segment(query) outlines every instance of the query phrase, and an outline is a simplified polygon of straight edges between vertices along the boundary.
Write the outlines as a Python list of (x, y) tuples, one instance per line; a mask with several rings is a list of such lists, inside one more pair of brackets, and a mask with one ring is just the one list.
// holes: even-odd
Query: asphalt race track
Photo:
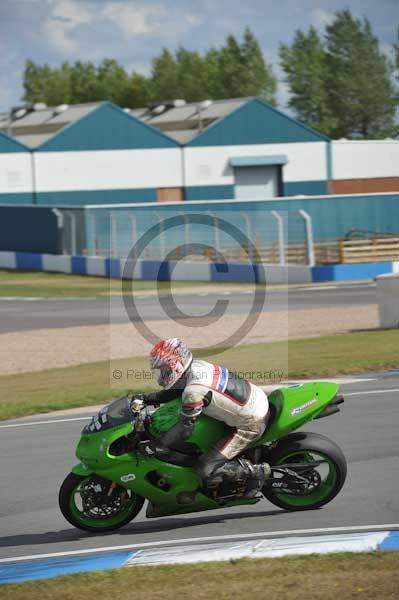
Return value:
[[(37, 299), (10, 299), (0, 298), (0, 333), (50, 328), (105, 324), (110, 322), (110, 306), (107, 298)], [(280, 289), (268, 288), (263, 311), (271, 311), (307, 309), (373, 304), (377, 302), (375, 284), (354, 284), (354, 285), (326, 286)], [(202, 292), (199, 287), (197, 293), (184, 293), (180, 292), (173, 297), (179, 309), (189, 317), (205, 315), (213, 309), (218, 300), (228, 300), (227, 314), (249, 314), (253, 301), (253, 293), (251, 289), (238, 291)], [(156, 295), (142, 295), (137, 291), (134, 296), (139, 314), (145, 321), (177, 317), (176, 311), (172, 304), (172, 298), (163, 300), (168, 312), (167, 316)], [(121, 298), (115, 297), (112, 301), (112, 323), (129, 322)], [(221, 308), (215, 314), (222, 314), (225, 309)]]
[(21, 556), (159, 541), (215, 536), (318, 528), (391, 524), (399, 523), (399, 499), (397, 485), (399, 478), (399, 371), (382, 374), (371, 374), (341, 385), (346, 400), (341, 413), (313, 423), (305, 428), (330, 436), (341, 446), (348, 460), (348, 479), (341, 493), (331, 504), (320, 510), (306, 512), (286, 513), (263, 500), (256, 505), (153, 520), (147, 520), (142, 512), (135, 521), (115, 533), (106, 535), (94, 535), (76, 530), (64, 520), (58, 509), (57, 500), (59, 486), (74, 462), (74, 449), (85, 420), (86, 415), (39, 417), (0, 423), (1, 499), (0, 506), (1, 558)]

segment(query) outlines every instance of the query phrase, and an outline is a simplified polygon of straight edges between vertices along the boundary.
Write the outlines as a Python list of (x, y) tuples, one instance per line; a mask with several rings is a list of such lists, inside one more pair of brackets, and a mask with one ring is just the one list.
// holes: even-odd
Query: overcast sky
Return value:
[(204, 51), (212, 45), (219, 46), (230, 32), (239, 37), (248, 25), (258, 39), (268, 60), (272, 63), (279, 80), (279, 102), (283, 108), (288, 96), (278, 66), (278, 42), (290, 42), (296, 29), (306, 29), (312, 24), (321, 31), (332, 18), (335, 11), (347, 7), (357, 16), (367, 16), (385, 52), (389, 52), (399, 21), (399, 0), (166, 0), (0, 0), (0, 110), (6, 110), (20, 101), (22, 94), (22, 72), (26, 58), (56, 66), (66, 60), (100, 61), (105, 57), (116, 58), (130, 71), (149, 72), (151, 58), (165, 46), (174, 50), (180, 45), (190, 49)]

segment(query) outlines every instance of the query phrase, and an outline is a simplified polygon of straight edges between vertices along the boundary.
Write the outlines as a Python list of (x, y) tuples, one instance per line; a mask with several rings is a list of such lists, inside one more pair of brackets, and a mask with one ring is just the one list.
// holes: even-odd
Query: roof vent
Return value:
[(34, 111), (43, 110), (47, 108), (47, 104), (42, 102), (37, 102), (39, 103), (34, 103), (32, 107)]
[(54, 112), (53, 110), (54, 115), (58, 115), (62, 113), (68, 109), (69, 107), (69, 105), (67, 104), (62, 104), (54, 108)]
[(208, 99), (199, 103), (198, 106), (199, 110), (204, 110), (208, 108), (212, 104), (212, 100)]
[(182, 107), (186, 105), (186, 101), (183, 99), (177, 99), (173, 101), (173, 106), (176, 108)]
[(166, 107), (165, 105), (161, 104), (162, 105), (158, 105), (152, 108), (152, 113), (158, 115), (162, 114), (165, 111)]
[(12, 113), (12, 117), (17, 120), (18, 119), (20, 119), (28, 113), (28, 109), (26, 108), (18, 108), (17, 110)]

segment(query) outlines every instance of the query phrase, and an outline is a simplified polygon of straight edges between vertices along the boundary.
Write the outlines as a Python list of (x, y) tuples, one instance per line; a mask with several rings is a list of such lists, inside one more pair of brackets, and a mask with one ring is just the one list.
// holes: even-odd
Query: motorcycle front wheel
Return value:
[[(340, 448), (327, 437), (313, 433), (297, 433), (282, 439), (268, 457), (272, 470), (272, 479), (266, 483), (262, 491), (265, 498), (275, 505), (286, 510), (293, 511), (310, 510), (319, 508), (330, 502), (341, 490), (345, 482), (347, 471), (347, 465), (345, 457)], [(279, 473), (278, 469), (286, 465), (299, 466), (298, 472), (304, 481), (296, 485), (289, 474)]]
[(59, 494), (59, 507), (66, 520), (77, 528), (90, 532), (103, 533), (115, 530), (127, 524), (140, 512), (145, 500), (140, 496), (97, 475), (82, 476), (70, 473), (62, 483)]

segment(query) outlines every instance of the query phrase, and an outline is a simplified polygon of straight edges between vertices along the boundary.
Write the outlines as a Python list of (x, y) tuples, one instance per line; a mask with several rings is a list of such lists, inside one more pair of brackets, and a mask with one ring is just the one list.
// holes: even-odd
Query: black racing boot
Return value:
[(198, 471), (205, 486), (211, 490), (215, 491), (220, 485), (225, 480), (238, 483), (242, 483), (242, 488), (245, 489), (244, 496), (250, 498), (255, 497), (262, 488), (266, 478), (270, 477), (271, 471), (269, 463), (253, 464), (249, 460), (240, 458), (229, 460), (221, 453), (217, 450), (213, 449), (199, 458), (198, 463)]
[(265, 481), (271, 474), (271, 469), (269, 464), (265, 463), (253, 464), (249, 460), (245, 459), (238, 459), (238, 462), (244, 463), (243, 467), (245, 468), (247, 473), (248, 473), (249, 477), (245, 494), (245, 497), (250, 498), (256, 497), (256, 496), (262, 489), (264, 485)]

